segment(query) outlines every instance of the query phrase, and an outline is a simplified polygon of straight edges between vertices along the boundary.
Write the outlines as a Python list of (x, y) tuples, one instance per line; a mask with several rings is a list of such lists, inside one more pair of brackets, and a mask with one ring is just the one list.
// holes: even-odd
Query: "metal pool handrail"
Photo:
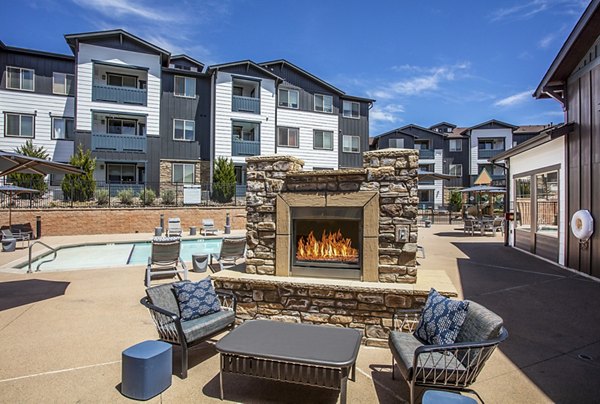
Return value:
[(32, 273), (31, 267), (32, 263), (32, 247), (36, 244), (41, 244), (51, 250), (54, 253), (53, 258), (47, 261), (43, 261), (37, 265), (35, 273), (40, 271), (39, 267), (40, 267), (42, 263), (53, 261), (57, 256), (57, 249), (54, 248), (43, 242), (38, 240), (38, 241), (33, 242), (29, 247), (28, 268), (27, 273)]

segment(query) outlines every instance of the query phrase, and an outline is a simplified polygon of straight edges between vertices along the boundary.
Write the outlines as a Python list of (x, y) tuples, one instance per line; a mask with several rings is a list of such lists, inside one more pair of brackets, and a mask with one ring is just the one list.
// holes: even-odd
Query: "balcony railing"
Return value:
[(232, 111), (247, 112), (256, 114), (260, 114), (260, 99), (251, 97), (239, 96), (233, 96), (232, 105)]
[(113, 102), (123, 104), (146, 105), (147, 101), (147, 91), (143, 89), (139, 89), (124, 87), (93, 84), (92, 101)]
[(478, 152), (478, 159), (488, 159), (504, 151), (504, 149), (479, 149)]
[(419, 158), (422, 159), (434, 159), (435, 153), (436, 152), (432, 149), (419, 149)]
[(146, 153), (146, 148), (147, 140), (146, 136), (121, 135), (115, 134), (103, 134), (93, 133), (91, 140), (92, 150), (97, 151), (108, 150), (108, 151), (131, 152), (139, 152)]
[(260, 141), (247, 141), (232, 139), (232, 156), (254, 156), (260, 154)]

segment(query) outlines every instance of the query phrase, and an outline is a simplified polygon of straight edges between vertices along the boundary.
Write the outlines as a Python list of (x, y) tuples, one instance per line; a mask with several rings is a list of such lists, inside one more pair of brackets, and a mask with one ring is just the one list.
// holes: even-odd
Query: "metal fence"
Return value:
[(14, 184), (27, 188), (41, 188), (45, 191), (38, 193), (23, 193), (16, 195), (0, 194), (0, 208), (8, 208), (10, 203), (11, 208), (41, 209), (48, 208), (73, 208), (77, 207), (90, 208), (168, 207), (195, 206), (228, 206), (245, 205), (245, 186), (233, 184), (225, 187), (219, 184), (202, 183), (198, 184), (187, 184), (166, 182), (137, 184), (133, 183), (116, 183), (96, 182), (94, 190), (90, 197), (83, 196), (74, 186), (64, 188), (59, 184), (45, 181), (45, 186), (24, 183)]

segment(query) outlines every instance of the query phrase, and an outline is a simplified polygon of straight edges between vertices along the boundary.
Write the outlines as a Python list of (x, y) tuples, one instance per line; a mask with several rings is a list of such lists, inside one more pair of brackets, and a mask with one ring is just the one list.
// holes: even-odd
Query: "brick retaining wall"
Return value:
[[(245, 207), (175, 207), (171, 208), (129, 208), (57, 209), (29, 210), (12, 210), (12, 224), (19, 224), (30, 223), (35, 233), (36, 216), (42, 216), (42, 236), (83, 235), (97, 234), (142, 233), (151, 233), (160, 222), (160, 215), (164, 214), (166, 224), (169, 217), (179, 217), (186, 232), (190, 226), (198, 226), (199, 231), (202, 218), (213, 218), (218, 229), (224, 229), (226, 213), (230, 213), (232, 229), (245, 229), (246, 223), (246, 212)], [(4, 209), (0, 211), (0, 222), (3, 226), (8, 224), (8, 210)]]

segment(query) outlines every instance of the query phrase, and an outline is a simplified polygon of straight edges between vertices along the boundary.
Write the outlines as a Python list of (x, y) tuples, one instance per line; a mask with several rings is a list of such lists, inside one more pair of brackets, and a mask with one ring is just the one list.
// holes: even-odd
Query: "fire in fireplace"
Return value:
[(291, 212), (293, 234), (291, 238), (292, 248), (291, 260), (292, 276), (328, 277), (335, 278), (360, 279), (361, 275), (361, 257), (362, 209), (358, 208), (293, 208)]

